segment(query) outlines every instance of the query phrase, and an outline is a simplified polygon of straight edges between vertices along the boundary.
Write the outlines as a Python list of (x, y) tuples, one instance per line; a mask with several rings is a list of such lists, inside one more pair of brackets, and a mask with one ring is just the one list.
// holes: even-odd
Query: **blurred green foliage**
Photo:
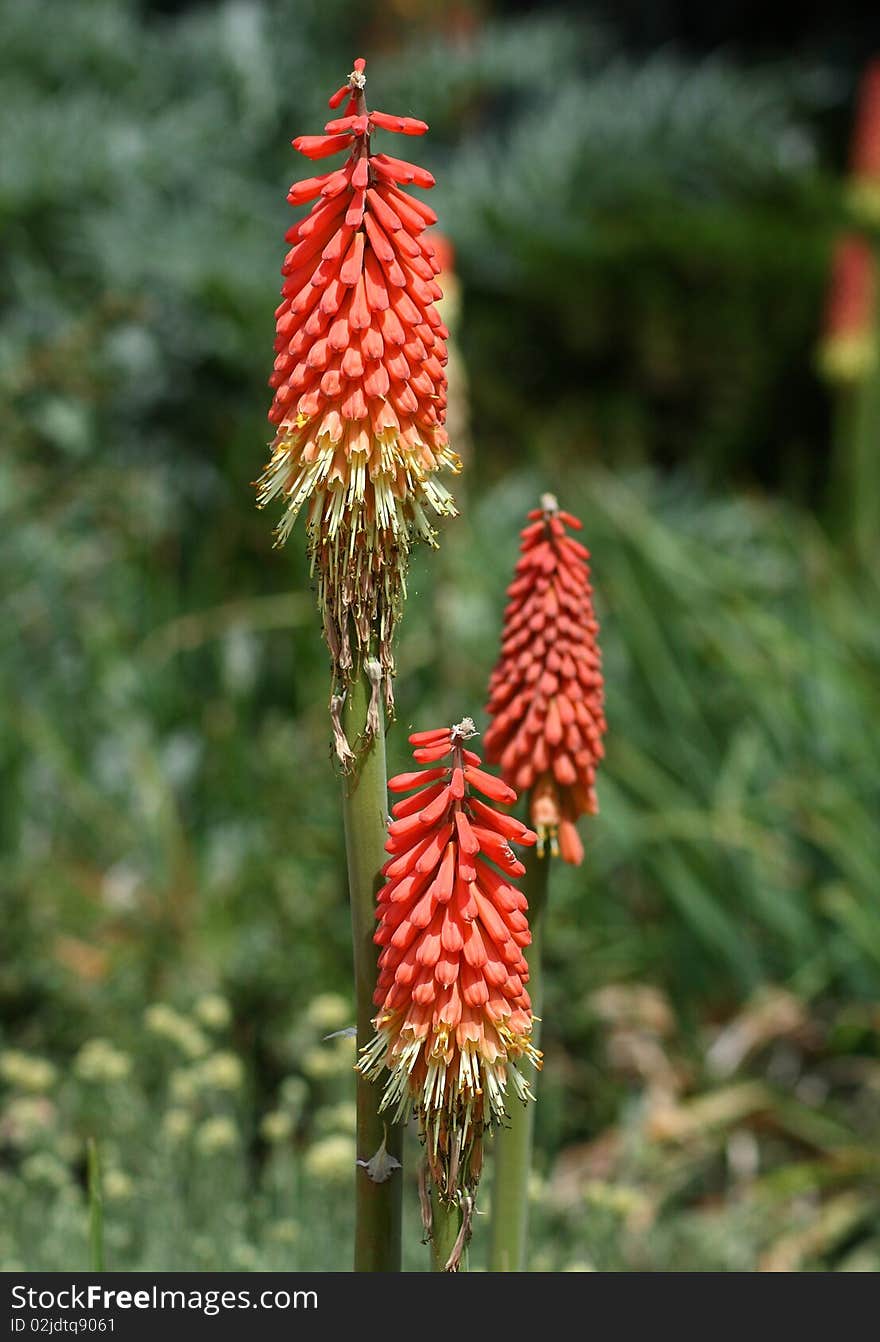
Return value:
[[(607, 675), (608, 754), (584, 869), (553, 872), (533, 1267), (879, 1266), (880, 946), (878, 780), (868, 743), (878, 707), (877, 578), (842, 555), (811, 508), (824, 481), (827, 413), (809, 367), (837, 203), (817, 130), (828, 95), (816, 71), (623, 55), (606, 29), (551, 17), (490, 24), (469, 36), (403, 34), (400, 49), (367, 54), (373, 102), (432, 122), (424, 157), (438, 173), (437, 209), (457, 248), (474, 443), (440, 553), (416, 558), (401, 643), (389, 766), (405, 764), (405, 728), (480, 713), (522, 515), (549, 486), (583, 519), (593, 559)], [(0, 1266), (85, 1267), (84, 1139), (103, 1143), (110, 1266), (329, 1266), (349, 1217), (332, 1110), (354, 1093), (347, 1072), (316, 1079), (310, 1009), (329, 992), (351, 998), (344, 859), (325, 714), (326, 674), (299, 537), (279, 556), (249, 487), (264, 462), (272, 322), (294, 159), (287, 140), (323, 123), (323, 103), (365, 38), (361, 11), (346, 3), (228, 3), (149, 20), (132, 1), (1, 3), (0, 76), (11, 134), (0, 162), (0, 380), (5, 438), (0, 465), (4, 953), (0, 970), (0, 1177), (9, 1214), (0, 1242)], [(213, 1043), (195, 1003), (220, 990), (231, 1012)], [(115, 1078), (82, 1061), (95, 1038), (127, 1061)], [(235, 1086), (213, 1086), (203, 1070), (219, 1051)], [(329, 1230), (311, 1233), (318, 1204)]]

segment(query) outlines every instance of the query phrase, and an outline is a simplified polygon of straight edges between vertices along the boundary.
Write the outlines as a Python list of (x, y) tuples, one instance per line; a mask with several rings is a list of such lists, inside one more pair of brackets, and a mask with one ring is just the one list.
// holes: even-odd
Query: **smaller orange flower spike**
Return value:
[(391, 1108), (398, 1122), (413, 1105), (425, 1144), (432, 1183), (441, 1199), (451, 1203), (476, 1189), (482, 1165), (482, 1135), (486, 1127), (504, 1121), (508, 1082), (520, 1101), (535, 1098), (516, 1064), (523, 1057), (539, 1068), (542, 1059), (531, 1043), (533, 1018), (527, 989), (528, 969), (523, 950), (531, 941), (524, 896), (511, 881), (525, 871), (509, 844), (534, 845), (538, 836), (512, 816), (498, 812), (474, 795), (478, 791), (495, 803), (514, 803), (517, 795), (504, 782), (480, 769), (481, 759), (463, 744), (475, 733), (473, 721), (465, 719), (456, 726), (410, 735), (415, 760), (428, 767), (390, 779), (390, 791), (414, 793), (394, 806), (386, 849), (391, 855), (381, 871), (387, 880), (378, 897), (376, 942), (381, 946), (374, 1039), (363, 1051), (357, 1068), (372, 1080), (389, 1071), (381, 1108)]
[(580, 520), (559, 508), (553, 495), (544, 495), (541, 507), (528, 513), (529, 523), (521, 534), (521, 553), (505, 613), (501, 654), (492, 675), (487, 712), (492, 720), (484, 741), (487, 758), (501, 765), (503, 776), (519, 793), (530, 788), (530, 816), (538, 832), (541, 856), (549, 842), (550, 852), (577, 866), (583, 860), (583, 846), (574, 823), (581, 814), (598, 812), (595, 790), (595, 770), (604, 753), (603, 680), (586, 547), (567, 534), (566, 527), (581, 530)]

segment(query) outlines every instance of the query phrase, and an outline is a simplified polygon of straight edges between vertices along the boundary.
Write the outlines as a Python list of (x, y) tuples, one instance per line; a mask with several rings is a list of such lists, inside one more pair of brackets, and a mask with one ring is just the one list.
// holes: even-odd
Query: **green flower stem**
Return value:
[(89, 1138), (87, 1144), (87, 1188), (89, 1212), (89, 1247), (90, 1267), (92, 1271), (104, 1271), (103, 1198), (100, 1158), (97, 1143), (94, 1138)]
[(869, 372), (856, 386), (844, 388), (838, 398), (836, 432), (836, 481), (838, 522), (842, 542), (864, 565), (870, 565), (876, 557), (878, 532), (877, 519), (880, 506), (880, 455), (877, 451), (878, 434), (880, 430), (880, 365)]
[[(510, 1124), (497, 1131), (493, 1141), (495, 1170), (492, 1194), (489, 1271), (525, 1271), (528, 1226), (529, 1196), (528, 1184), (532, 1161), (535, 1105), (510, 1101)], [(526, 953), (529, 969), (528, 987), (534, 1015), (539, 1018), (542, 1008), (542, 973), (543, 915), (549, 883), (550, 856), (539, 857), (535, 849), (531, 849), (525, 859), (527, 869), (521, 884), (528, 901), (532, 942)], [(532, 1039), (536, 1046), (540, 1044), (540, 1023), (536, 1020)]]
[[(372, 999), (377, 979), (377, 949), (374, 942), (376, 893), (382, 881), (380, 869), (385, 859), (387, 792), (383, 718), (380, 705), (378, 729), (366, 745), (362, 745), (372, 686), (364, 670), (350, 687), (343, 711), (344, 732), (357, 759), (352, 771), (343, 777), (343, 808), (353, 936), (358, 1049), (365, 1047), (374, 1034), (372, 1022), (375, 1011)], [(355, 1272), (398, 1272), (401, 1264), (401, 1214), (402, 1170), (396, 1164), (374, 1171), (386, 1177), (379, 1183), (361, 1162), (370, 1162), (382, 1149), (393, 1162), (402, 1162), (402, 1126), (390, 1123), (378, 1113), (383, 1087), (357, 1074), (357, 1135)]]
[[(430, 1250), (432, 1271), (443, 1272), (449, 1259), (459, 1235), (462, 1219), (460, 1210), (441, 1201), (433, 1189), (431, 1194), (432, 1226), (429, 1244)], [(466, 1250), (462, 1257), (458, 1270), (467, 1270)]]
[[(880, 511), (880, 453), (876, 450), (880, 431), (880, 356), (854, 383), (840, 387), (836, 396), (832, 474), (832, 519), (843, 547), (866, 567), (873, 566), (877, 558), (878, 544), (877, 516)], [(880, 351), (880, 304), (875, 303), (873, 327), (874, 349)], [(875, 240), (873, 249), (875, 264), (880, 263), (880, 245)]]

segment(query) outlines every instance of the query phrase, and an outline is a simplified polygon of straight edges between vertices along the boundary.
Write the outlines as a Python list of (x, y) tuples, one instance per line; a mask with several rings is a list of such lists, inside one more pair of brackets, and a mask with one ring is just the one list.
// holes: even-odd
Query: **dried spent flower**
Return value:
[(517, 1064), (523, 1058), (539, 1068), (542, 1059), (531, 1043), (533, 1019), (526, 983), (529, 970), (522, 950), (530, 943), (525, 897), (511, 881), (525, 871), (509, 844), (533, 845), (537, 836), (516, 819), (491, 808), (474, 793), (503, 804), (517, 800), (512, 788), (481, 769), (481, 759), (464, 744), (475, 733), (471, 719), (456, 726), (410, 735), (415, 761), (429, 767), (390, 779), (389, 789), (413, 794), (394, 805), (386, 849), (391, 855), (381, 871), (387, 880), (378, 897), (376, 942), (381, 946), (374, 1038), (363, 1051), (357, 1067), (372, 1080), (389, 1073), (381, 1104), (399, 1120), (412, 1105), (418, 1117), (432, 1183), (441, 1198), (450, 1204), (475, 1191), (481, 1173), (483, 1129), (504, 1120), (508, 1085), (522, 1102), (534, 1097)]
[(487, 711), (492, 720), (485, 736), (486, 758), (501, 765), (503, 776), (519, 793), (530, 789), (530, 817), (538, 832), (540, 854), (548, 844), (552, 853), (577, 866), (583, 859), (583, 848), (575, 823), (579, 815), (598, 812), (595, 788), (596, 769), (604, 753), (604, 691), (587, 549), (566, 533), (566, 527), (581, 530), (581, 521), (559, 508), (554, 496), (544, 495), (541, 507), (528, 513), (528, 523), (521, 534), (521, 553), (504, 618), (501, 652), (490, 681)]
[(434, 278), (441, 268), (424, 230), (437, 219), (432, 209), (403, 190), (402, 186), (432, 187), (434, 177), (416, 165), (373, 150), (372, 137), (377, 130), (412, 136), (428, 130), (424, 122), (366, 110), (364, 60), (358, 59), (348, 80), (330, 99), (330, 107), (343, 113), (327, 123), (323, 136), (298, 136), (293, 147), (315, 161), (346, 151), (344, 165), (292, 185), (288, 198), (292, 206), (312, 202), (308, 215), (288, 231), (281, 304), (276, 311), (276, 361), (270, 384), (276, 389), (269, 419), (277, 427), (270, 460), (259, 482), (259, 506), (280, 495), (287, 508), (276, 535), (282, 544), (302, 507), (307, 508), (309, 553), (338, 695), (367, 656), (378, 658), (386, 704), (391, 708), (392, 638), (402, 605), (409, 548), (419, 538), (436, 543), (430, 515), (455, 514), (454, 502), (436, 475), (445, 468), (457, 473), (461, 463), (449, 447), (445, 428), (447, 331), (434, 304), (443, 295)]

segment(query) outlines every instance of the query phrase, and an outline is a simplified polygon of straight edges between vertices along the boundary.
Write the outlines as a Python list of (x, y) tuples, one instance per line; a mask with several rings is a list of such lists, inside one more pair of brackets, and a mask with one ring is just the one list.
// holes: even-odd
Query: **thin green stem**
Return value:
[[(367, 1045), (373, 1034), (372, 1020), (375, 1010), (372, 999), (377, 977), (377, 949), (374, 943), (376, 894), (381, 882), (380, 869), (386, 857), (387, 787), (382, 709), (378, 705), (378, 729), (363, 745), (372, 687), (364, 670), (348, 691), (342, 717), (346, 736), (357, 759), (352, 772), (343, 777), (343, 806), (353, 938), (358, 1050)], [(355, 1272), (400, 1272), (402, 1170), (393, 1162), (402, 1162), (402, 1126), (389, 1123), (379, 1112), (383, 1086), (369, 1081), (357, 1072), (357, 1135)], [(388, 1175), (379, 1183), (365, 1166), (383, 1150), (393, 1160), (377, 1173)]]
[(103, 1198), (100, 1158), (97, 1142), (94, 1138), (89, 1138), (87, 1144), (87, 1186), (89, 1210), (89, 1246), (90, 1266), (93, 1271), (104, 1271)]
[[(524, 1271), (526, 1265), (529, 1201), (529, 1176), (532, 1163), (535, 1105), (530, 1102), (525, 1105), (512, 1101), (510, 1105), (510, 1123), (496, 1133), (493, 1144), (495, 1173), (492, 1194), (489, 1264), (489, 1271)], [(532, 942), (526, 953), (529, 969), (529, 991), (535, 1016), (540, 1017), (543, 997), (542, 960), (544, 920), (543, 915), (547, 897), (550, 865), (553, 859), (548, 855), (541, 858), (533, 848), (526, 858), (526, 873), (521, 884), (528, 900)], [(540, 1041), (540, 1022), (536, 1020), (533, 1031), (533, 1041), (537, 1047)]]
[(876, 557), (878, 532), (877, 519), (880, 508), (880, 458), (877, 451), (878, 434), (880, 430), (880, 368), (874, 368), (858, 386), (840, 393), (847, 401), (842, 410), (845, 426), (843, 441), (838, 443), (838, 489), (842, 502), (843, 541), (846, 547), (868, 567)]
[[(837, 389), (834, 418), (831, 509), (833, 525), (844, 548), (867, 567), (876, 562), (878, 547), (877, 517), (880, 512), (880, 455), (876, 449), (880, 430), (880, 358), (856, 380)], [(880, 305), (876, 305), (874, 319), (874, 347), (880, 349)], [(880, 247), (874, 245), (875, 263), (880, 260)]]

